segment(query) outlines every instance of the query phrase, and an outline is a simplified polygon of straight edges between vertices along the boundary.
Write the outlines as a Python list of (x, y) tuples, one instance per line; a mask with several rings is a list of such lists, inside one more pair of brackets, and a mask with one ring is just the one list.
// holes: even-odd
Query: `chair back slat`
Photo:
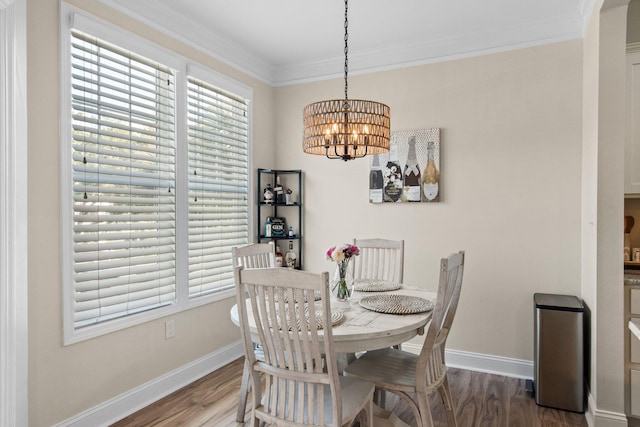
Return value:
[(232, 248), (232, 262), (234, 268), (241, 265), (246, 269), (253, 268), (271, 268), (275, 267), (275, 246), (272, 241), (269, 243), (254, 243)]
[(399, 241), (383, 239), (354, 239), (354, 243), (360, 250), (360, 255), (354, 258), (353, 265), (355, 279), (372, 279), (385, 280), (391, 282), (402, 283), (403, 279), (404, 247), (404, 240)]
[[(281, 420), (302, 425), (324, 425), (342, 419), (342, 402), (335, 357), (333, 353), (333, 342), (329, 298), (328, 273), (313, 274), (296, 270), (271, 268), (265, 269), (245, 269), (240, 265), (235, 271), (240, 320), (245, 346), (251, 346), (251, 331), (243, 326), (249, 324), (249, 314), (251, 316), (264, 351), (263, 361), (256, 359), (249, 347), (244, 348), (252, 369), (263, 374), (265, 381), (264, 386), (252, 374), (252, 384), (259, 392), (254, 395), (256, 411), (269, 415), (274, 420)], [(326, 386), (330, 389), (333, 419), (326, 419), (324, 392)], [(314, 305), (315, 294), (320, 293), (319, 308)], [(247, 290), (248, 304), (244, 299), (242, 290)]]
[(445, 377), (439, 371), (446, 368), (444, 357), (444, 352), (449, 332), (455, 316), (460, 296), (464, 266), (464, 250), (450, 255), (448, 258), (441, 259), (437, 300), (416, 367), (416, 388), (420, 390), (428, 385), (432, 387), (436, 385), (432, 379)]
[(451, 255), (447, 261), (447, 283), (448, 281), (446, 300), (448, 303), (444, 308), (444, 312), (442, 320), (442, 330), (448, 332), (450, 329), (454, 319), (457, 308), (461, 290), (464, 266), (464, 252)]

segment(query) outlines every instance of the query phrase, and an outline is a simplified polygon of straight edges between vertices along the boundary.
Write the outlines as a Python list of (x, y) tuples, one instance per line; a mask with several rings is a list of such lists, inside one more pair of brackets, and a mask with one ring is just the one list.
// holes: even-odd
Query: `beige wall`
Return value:
[(626, 39), (627, 43), (640, 43), (640, 0), (630, 0), (628, 7), (627, 28)]
[[(59, 2), (55, 0), (29, 0), (27, 13), (28, 36), (28, 153), (29, 315), (29, 415), (31, 426), (50, 426), (208, 354), (238, 339), (238, 329), (229, 322), (228, 312), (234, 301), (230, 299), (190, 310), (175, 316), (176, 336), (169, 340), (164, 340), (164, 318), (66, 347), (62, 346), (62, 298), (60, 238), (60, 193), (59, 92)], [(272, 88), (232, 69), (108, 9), (96, 1), (74, 0), (74, 4), (149, 39), (155, 40), (164, 46), (239, 80), (253, 87), (253, 99), (255, 146), (255, 167), (267, 167), (273, 164), (274, 123), (273, 108), (274, 97)]]
[(389, 104), (392, 114), (392, 131), (436, 127), (442, 128), (442, 202), (433, 204), (372, 205), (368, 203), (368, 160), (341, 162), (301, 153), (301, 109), (310, 102), (342, 96), (342, 79), (277, 88), (277, 167), (303, 169), (305, 174), (305, 268), (312, 271), (334, 270), (334, 266), (322, 256), (328, 246), (358, 237), (380, 237), (406, 240), (405, 282), (436, 290), (439, 258), (459, 249), (467, 250), (465, 277), (459, 310), (449, 344), (453, 349), (531, 361), (533, 357), (533, 292), (544, 292), (580, 295), (580, 237), (582, 42), (577, 40), (485, 56), (351, 77), (349, 81), (350, 98), (372, 99)]

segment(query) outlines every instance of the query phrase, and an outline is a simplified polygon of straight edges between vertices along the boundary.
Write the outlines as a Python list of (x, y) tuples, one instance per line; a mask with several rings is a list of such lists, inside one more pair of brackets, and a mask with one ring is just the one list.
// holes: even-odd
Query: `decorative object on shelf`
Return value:
[(271, 232), (273, 237), (285, 237), (286, 235), (286, 222), (285, 218), (281, 217), (272, 217), (271, 220)]
[(294, 191), (290, 188), (287, 188), (285, 191), (286, 205), (290, 205), (295, 204), (295, 198), (293, 192)]
[(284, 188), (280, 181), (280, 176), (276, 176), (276, 183), (274, 188), (275, 198), (275, 202), (279, 204), (285, 203)]
[(274, 195), (274, 191), (270, 183), (268, 183), (263, 193), (263, 199), (265, 203), (273, 203)]
[(372, 156), (370, 164), (369, 195), (370, 203), (434, 202), (440, 201), (439, 183), (440, 179), (440, 128), (434, 128), (406, 131), (392, 132), (389, 153), (381, 154)]
[(352, 257), (359, 255), (359, 249), (357, 246), (350, 244), (344, 244), (340, 246), (334, 246), (328, 249), (326, 253), (327, 259), (335, 261), (337, 264), (336, 272), (332, 281), (332, 291), (339, 301), (347, 301), (351, 295), (351, 291), (350, 287), (353, 283), (353, 271), (350, 267), (350, 261)]
[(265, 224), (264, 232), (264, 236), (267, 237), (271, 237), (272, 235), (272, 226), (271, 217), (267, 217)]
[(293, 241), (289, 241), (289, 248), (285, 255), (285, 263), (288, 268), (296, 269), (297, 265), (297, 256), (293, 248)]
[(276, 245), (275, 259), (275, 263), (276, 267), (284, 267), (284, 257), (280, 249), (279, 245)]
[(369, 154), (374, 155), (388, 152), (390, 143), (390, 109), (387, 105), (373, 101), (365, 100), (349, 100), (348, 95), (348, 0), (345, 0), (344, 49), (345, 60), (344, 65), (344, 99), (325, 100), (307, 105), (303, 111), (303, 123), (304, 127), (303, 148), (305, 153), (323, 155), (331, 159), (341, 159), (345, 161), (363, 157)]
[(295, 236), (293, 226), (290, 225), (288, 231), (288, 237), (293, 237)]
[(632, 261), (631, 254), (631, 241), (630, 234), (635, 222), (634, 216), (626, 215), (624, 218), (624, 261)]

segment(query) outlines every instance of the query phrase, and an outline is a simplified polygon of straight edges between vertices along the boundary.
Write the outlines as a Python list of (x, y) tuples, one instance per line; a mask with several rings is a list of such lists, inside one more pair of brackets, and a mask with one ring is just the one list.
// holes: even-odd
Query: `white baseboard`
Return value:
[(591, 393), (589, 393), (588, 400), (588, 409), (585, 415), (586, 420), (589, 427), (627, 427), (628, 423), (625, 413), (620, 413), (602, 410), (598, 410), (596, 407), (595, 402)]
[(243, 355), (244, 350), (241, 341), (237, 341), (212, 353), (135, 388), (74, 416), (56, 425), (58, 427), (91, 427), (108, 426), (169, 394), (218, 369)]
[[(93, 427), (108, 426), (160, 399), (242, 356), (243, 350), (241, 341), (237, 341), (221, 349), (133, 389), (74, 416), (56, 425), (55, 427)], [(533, 378), (533, 362), (524, 360), (453, 350), (446, 350), (447, 366), (517, 378)], [(589, 393), (588, 408), (585, 417), (590, 427), (627, 427), (627, 422), (625, 414), (595, 409), (595, 402)], [(403, 350), (418, 354), (422, 345), (410, 343), (402, 344)]]
[[(515, 359), (476, 353), (466, 352), (454, 350), (446, 350), (446, 365), (450, 367), (489, 373), (510, 377), (530, 379), (533, 378), (533, 362), (525, 360)], [(585, 417), (589, 427), (627, 427), (627, 419), (624, 413), (621, 413), (597, 409), (595, 402), (591, 393), (588, 394), (588, 405)], [(402, 350), (418, 354), (422, 345), (410, 343), (402, 344)]]
[[(446, 365), (450, 367), (495, 374), (509, 377), (529, 379), (533, 378), (533, 362), (531, 361), (476, 353), (445, 349), (446, 357)], [(402, 349), (417, 354), (421, 348), (421, 344), (406, 343), (402, 345)]]

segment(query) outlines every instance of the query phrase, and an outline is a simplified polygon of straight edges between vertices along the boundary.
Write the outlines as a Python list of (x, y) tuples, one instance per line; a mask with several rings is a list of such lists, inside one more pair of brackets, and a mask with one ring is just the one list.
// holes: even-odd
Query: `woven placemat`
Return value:
[(354, 281), (354, 290), (362, 292), (378, 292), (391, 291), (400, 289), (403, 286), (399, 283), (376, 279), (358, 279)]
[(366, 309), (382, 313), (391, 314), (412, 314), (426, 312), (433, 309), (433, 303), (425, 299), (418, 297), (394, 294), (380, 294), (365, 297), (360, 300), (360, 305)]
[[(314, 291), (314, 301), (318, 301), (320, 300), (322, 295), (320, 291)], [(289, 302), (288, 293), (284, 293), (284, 302), (287, 303)], [(304, 295), (304, 301), (305, 303), (309, 302), (308, 299), (308, 293), (307, 291)], [(278, 296), (276, 293), (274, 296), (274, 301), (278, 302)], [(298, 303), (297, 298), (294, 302)], [(294, 296), (297, 296), (296, 292), (295, 294), (294, 292)]]
[[(336, 310), (331, 310), (331, 325), (335, 326), (342, 322), (344, 318), (344, 314), (340, 311)], [(322, 311), (315, 311), (315, 318), (317, 325), (317, 329), (324, 329), (324, 326), (322, 316)], [(310, 325), (310, 317), (308, 312), (308, 308), (305, 306), (305, 318), (307, 323), (307, 327), (311, 326)], [(287, 314), (286, 325), (287, 323), (287, 328), (290, 332), (292, 329), (291, 320)], [(301, 325), (298, 323), (301, 317), (297, 317), (296, 321), (298, 328), (296, 329), (301, 330)]]

